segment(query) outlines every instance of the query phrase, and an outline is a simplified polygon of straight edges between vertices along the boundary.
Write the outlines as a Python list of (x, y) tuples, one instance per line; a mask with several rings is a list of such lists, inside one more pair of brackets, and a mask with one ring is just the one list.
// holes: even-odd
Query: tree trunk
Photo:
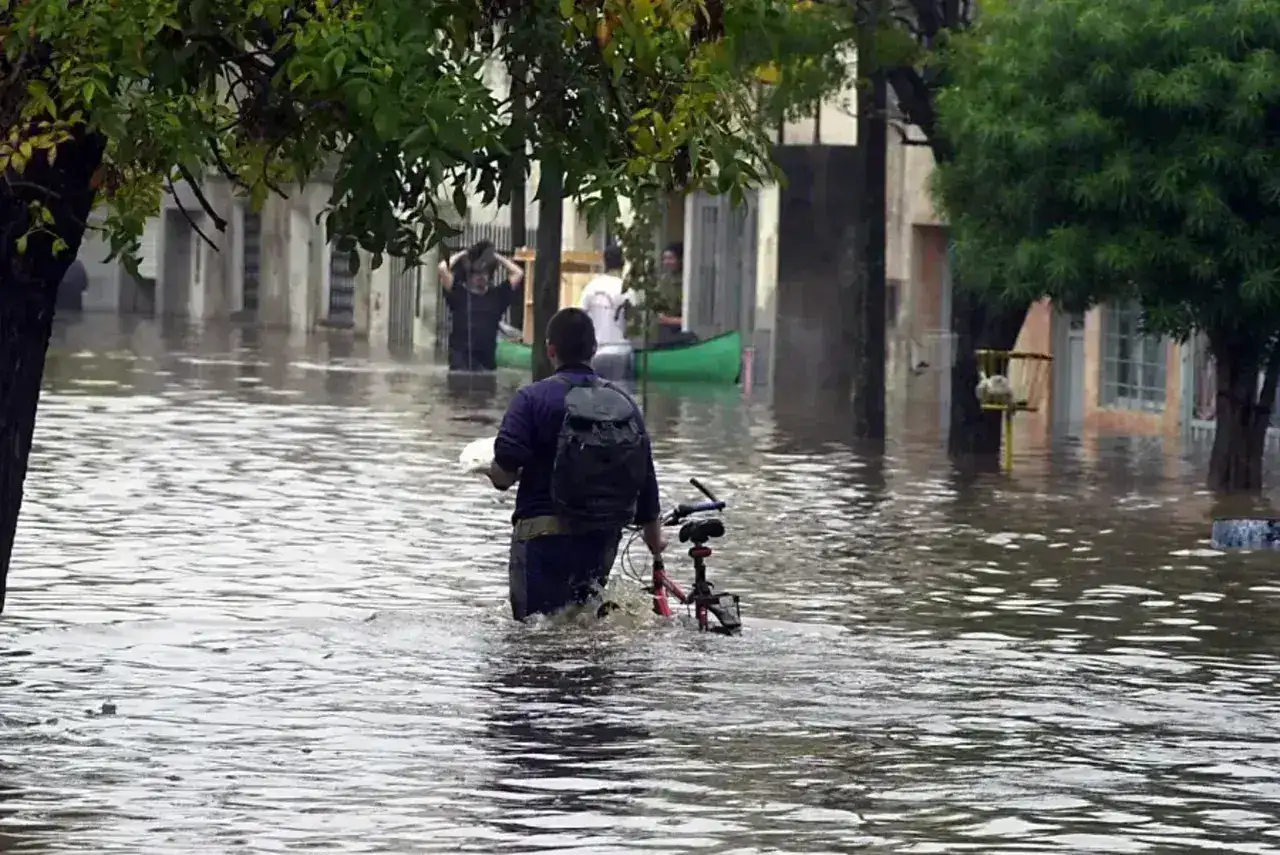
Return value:
[(533, 288), (533, 321), (534, 327), (533, 360), (533, 377), (534, 381), (551, 376), (553, 368), (546, 353), (546, 326), (559, 307), (564, 177), (558, 154), (548, 147), (541, 154), (538, 194), (539, 214)]
[[(982, 410), (975, 393), (979, 378), (975, 349), (1012, 350), (1030, 306), (1010, 306), (996, 303), (953, 286), (951, 325), (956, 355), (952, 364), (948, 450), (954, 461), (966, 468), (991, 468), (999, 466), (1002, 427), (999, 413)], [(925, 75), (922, 70), (908, 66), (898, 66), (887, 71), (899, 108), (911, 123), (923, 130), (936, 164), (948, 163), (954, 153), (948, 141), (939, 132), (934, 96), (948, 84), (946, 73)], [(923, 4), (915, 8), (930, 11), (927, 15), (917, 16), (918, 36), (929, 45), (946, 31), (957, 32), (969, 28), (971, 8), (968, 4), (948, 0), (940, 5)]]
[(1243, 341), (1229, 334), (1210, 334), (1210, 341), (1216, 367), (1216, 424), (1207, 485), (1216, 492), (1256, 492), (1262, 489), (1262, 466), (1266, 434), (1276, 393), (1277, 380), (1280, 375), (1280, 353), (1273, 349), (1266, 364), (1266, 372), (1260, 389), (1258, 379), (1262, 363), (1258, 348), (1243, 346)]
[[(101, 138), (80, 134), (59, 147), (55, 167), (38, 153), (20, 175), (11, 172), (0, 179), (0, 612), (4, 607), (7, 579), (23, 494), (24, 483), (59, 284), (78, 251), (94, 199), (93, 178), (105, 151)], [(30, 203), (40, 202), (53, 214), (55, 225), (49, 230), (29, 234), (25, 252), (18, 253), (17, 240), (31, 228)], [(68, 246), (55, 256), (52, 230)]]
[(951, 323), (955, 347), (955, 359), (951, 373), (951, 409), (948, 442), (948, 452), (956, 463), (977, 468), (994, 468), (999, 466), (1002, 427), (999, 413), (982, 409), (976, 395), (980, 370), (974, 351), (980, 349), (1012, 350), (1029, 311), (1030, 305), (1012, 306), (992, 303), (978, 294), (953, 286)]
[[(510, 178), (511, 196), (509, 205), (513, 252), (525, 246), (527, 239), (526, 217), (527, 211), (527, 201), (525, 141), (521, 140), (512, 164)], [(525, 64), (518, 60), (513, 60), (510, 66), (512, 110), (512, 125), (522, 128), (527, 120), (527, 86)], [(518, 328), (522, 328), (524, 321), (523, 303), (512, 314), (512, 320)]]
[(886, 133), (887, 83), (884, 71), (873, 71), (859, 94), (858, 117), (858, 137), (863, 168), (863, 190), (859, 200), (859, 234), (862, 238), (857, 266), (860, 289), (857, 322), (860, 333), (857, 338), (853, 398), (853, 434), (860, 439), (884, 440), (885, 432), (886, 285), (885, 279), (887, 146)]

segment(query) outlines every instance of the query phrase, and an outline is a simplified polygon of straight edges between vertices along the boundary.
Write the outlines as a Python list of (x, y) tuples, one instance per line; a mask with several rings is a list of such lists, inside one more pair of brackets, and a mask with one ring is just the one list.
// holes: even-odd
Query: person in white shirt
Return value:
[(607, 379), (629, 379), (631, 375), (632, 347), (627, 335), (627, 308), (632, 303), (630, 293), (625, 291), (622, 276), (624, 262), (621, 247), (609, 246), (603, 253), (605, 272), (593, 278), (584, 288), (581, 298), (581, 307), (592, 319), (598, 346), (592, 366), (596, 373)]

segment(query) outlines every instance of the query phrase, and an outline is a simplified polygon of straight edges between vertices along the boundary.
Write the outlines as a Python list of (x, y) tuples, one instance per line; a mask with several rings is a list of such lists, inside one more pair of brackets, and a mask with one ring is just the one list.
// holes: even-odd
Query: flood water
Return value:
[(367, 356), (339, 337), (296, 344), (243, 331), (162, 332), (152, 324), (95, 319), (57, 329), (0, 640), (0, 852), (573, 852), (577, 853), (1280, 852), (1280, 575), (1269, 556), (1220, 556), (1205, 549), (1212, 503), (1197, 491), (1195, 468), (1087, 445), (1023, 453), (1012, 476), (956, 477), (928, 427), (935, 413), (895, 408), (895, 437), (883, 459), (859, 454), (817, 410), (791, 416), (730, 391), (652, 390), (647, 406), (666, 501), (687, 499), (687, 477), (697, 474), (731, 504), (711, 576), (743, 597), (745, 632), (739, 639), (707, 636), (649, 618), (633, 589), (621, 615), (602, 623), (517, 627), (506, 616), (505, 535), (511, 500), (455, 467), (463, 443), (491, 433), (518, 376), (468, 387), (425, 362)]

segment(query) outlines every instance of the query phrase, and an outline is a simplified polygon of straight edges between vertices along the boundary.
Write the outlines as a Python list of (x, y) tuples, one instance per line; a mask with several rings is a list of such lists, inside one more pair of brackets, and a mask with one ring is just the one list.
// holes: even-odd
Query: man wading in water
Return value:
[(588, 603), (605, 583), (615, 559), (623, 525), (641, 524), (643, 540), (653, 554), (660, 554), (666, 545), (661, 526), (658, 489), (649, 440), (639, 408), (630, 397), (589, 368), (597, 346), (592, 320), (582, 309), (565, 308), (554, 315), (547, 327), (547, 353), (555, 369), (555, 375), (519, 389), (507, 410), (494, 445), (494, 459), (488, 475), (497, 489), (506, 490), (519, 481), (509, 562), (510, 594), (513, 616), (519, 621), (536, 614), (553, 614), (571, 605)]
[[(513, 301), (523, 279), (523, 272), (519, 266), (496, 251), (490, 241), (480, 241), (468, 249), (459, 252), (439, 265), (440, 278), (451, 320), (449, 340), (449, 367), (451, 371), (496, 371), (496, 353), (499, 324)], [(495, 286), (492, 281), (499, 265), (507, 274), (505, 280)]]

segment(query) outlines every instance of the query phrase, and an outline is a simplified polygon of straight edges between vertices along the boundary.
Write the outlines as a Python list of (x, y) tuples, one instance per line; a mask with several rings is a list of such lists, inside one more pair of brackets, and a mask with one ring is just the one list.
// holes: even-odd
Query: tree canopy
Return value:
[(1280, 372), (1280, 151), (1280, 0), (1118, 0), (1100, 5), (1082, 0), (1043, 0), (986, 9), (972, 32), (954, 40), (948, 61), (952, 84), (939, 98), (940, 126), (955, 154), (937, 170), (937, 196), (952, 226), (957, 267), (967, 283), (996, 299), (1020, 303), (1046, 296), (1076, 311), (1106, 301), (1140, 303), (1148, 331), (1182, 337), (1198, 329), (1207, 335), (1218, 369), (1218, 426), (1210, 478), (1214, 487), (1257, 487), (1264, 436)]
[(1051, 0), (1008, 4), (985, 14), (971, 36), (959, 39), (949, 61), (954, 83), (940, 98), (941, 126), (958, 154), (938, 171), (937, 194), (953, 227), (958, 267), (971, 283), (1018, 301), (1050, 296), (1075, 308), (1107, 300), (1136, 299), (1146, 308), (1152, 329), (1181, 335), (1194, 328), (1237, 327), (1245, 318), (1267, 338), (1280, 327), (1280, 156), (1272, 138), (1280, 129), (1280, 4), (1271, 0), (1124, 0), (1100, 5), (1079, 0)]
[[(775, 88), (761, 91), (750, 72), (755, 66), (779, 62), (792, 85), (782, 90), (782, 99), (817, 98), (831, 76), (843, 72), (831, 47), (839, 38), (828, 9), (801, 9), (780, 0), (585, 0), (426, 0), (80, 0), (0, 0), (0, 26), (6, 87), (0, 95), (0, 168), (15, 182), (40, 158), (62, 156), (73, 134), (95, 136), (106, 149), (95, 178), (97, 197), (111, 211), (107, 224), (117, 250), (135, 246), (136, 236), (172, 182), (219, 172), (256, 201), (323, 173), (335, 183), (329, 231), (372, 251), (414, 257), (448, 231), (443, 214), (455, 188), (474, 188), (487, 201), (509, 198), (509, 162), (516, 145), (564, 152), (567, 193), (603, 201), (602, 214), (640, 178), (681, 186), (709, 181), (725, 192), (761, 179), (769, 165), (760, 118), (783, 106)], [(496, 59), (524, 59), (535, 84), (527, 121), (514, 121), (506, 94), (491, 84)], [(35, 194), (31, 221), (10, 240), (49, 233), (53, 243), (65, 243)]]

